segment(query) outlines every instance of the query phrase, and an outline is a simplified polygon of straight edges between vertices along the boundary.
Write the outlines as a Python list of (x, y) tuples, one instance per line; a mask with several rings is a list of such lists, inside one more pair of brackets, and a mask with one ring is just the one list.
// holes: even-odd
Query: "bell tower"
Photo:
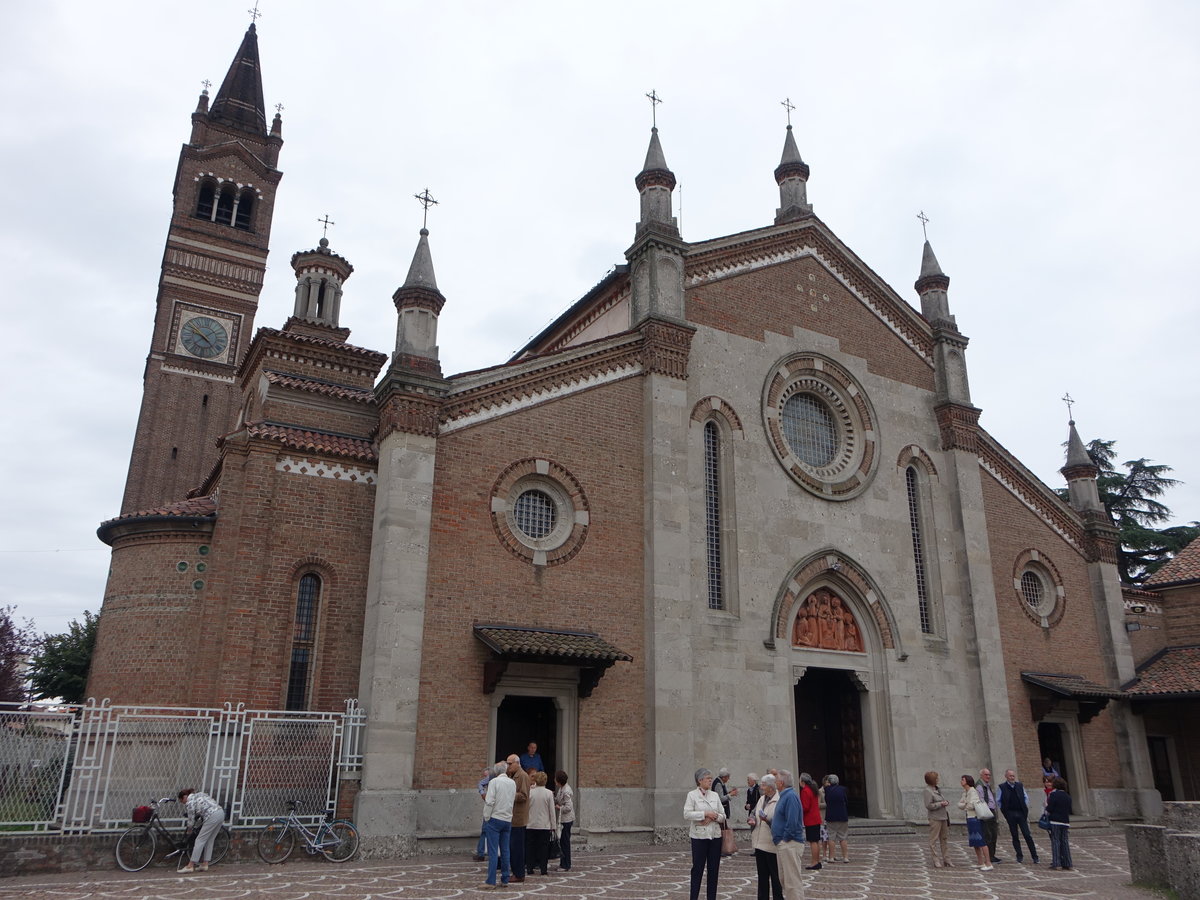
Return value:
[(161, 268), (151, 343), (144, 374), (144, 391), (121, 509), (122, 513), (151, 509), (182, 498), (201, 483), (217, 458), (216, 439), (232, 429), (240, 399), (234, 373), (249, 343), (266, 266), (275, 192), (282, 175), (276, 166), (282, 142), (280, 114), (276, 114), (269, 128), (265, 116), (256, 27), (251, 23), (212, 104), (206, 87), (193, 114), (190, 140), (182, 147), (173, 190), (173, 207)]

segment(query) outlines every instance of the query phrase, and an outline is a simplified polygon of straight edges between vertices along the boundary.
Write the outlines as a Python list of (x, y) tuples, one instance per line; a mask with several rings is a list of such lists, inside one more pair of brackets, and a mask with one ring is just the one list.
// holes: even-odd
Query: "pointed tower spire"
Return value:
[(1105, 511), (1098, 492), (1099, 467), (1095, 464), (1077, 430), (1075, 421), (1070, 419), (1066, 463), (1061, 471), (1068, 483), (1068, 496), (1071, 507), (1080, 513), (1099, 513)]
[(942, 271), (929, 241), (925, 239), (920, 272), (914, 286), (920, 297), (922, 313), (930, 323), (945, 322), (956, 328), (954, 317), (949, 313), (948, 289), (950, 280)]
[(210, 119), (260, 136), (268, 132), (263, 95), (258, 45), (255, 25), (251, 23), (212, 104)]
[(812, 214), (812, 206), (807, 202), (806, 191), (806, 183), (810, 173), (810, 167), (802, 160), (795, 141), (791, 123), (787, 127), (784, 146), (780, 163), (773, 172), (780, 191), (780, 207), (777, 211), (775, 219), (776, 224), (794, 221)]
[(635, 177), (635, 184), (641, 195), (641, 217), (637, 227), (638, 233), (650, 229), (677, 236), (678, 232), (677, 222), (672, 214), (673, 191), (676, 185), (676, 178), (667, 165), (658, 134), (656, 125), (652, 130), (643, 170)]
[(441, 374), (437, 340), (438, 317), (446, 299), (437, 287), (428, 238), (429, 230), (423, 227), (404, 284), (394, 293), (393, 298), (398, 314), (396, 347), (392, 368), (400, 367)]

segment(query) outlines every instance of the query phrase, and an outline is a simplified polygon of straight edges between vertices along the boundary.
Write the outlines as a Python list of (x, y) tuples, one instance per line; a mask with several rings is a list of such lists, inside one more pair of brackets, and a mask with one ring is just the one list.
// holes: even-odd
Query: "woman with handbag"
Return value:
[(935, 868), (953, 867), (953, 863), (949, 861), (947, 853), (948, 847), (949, 817), (948, 809), (949, 803), (942, 795), (939, 780), (939, 773), (931, 770), (925, 773), (924, 804), (927, 810), (929, 825), (929, 846)]
[(546, 773), (538, 771), (533, 776), (535, 785), (529, 792), (529, 815), (526, 833), (528, 850), (527, 857), (526, 875), (533, 875), (536, 868), (544, 876), (548, 874), (549, 849), (555, 821), (554, 795), (546, 786), (547, 778)]
[(1072, 800), (1067, 791), (1067, 782), (1061, 777), (1055, 777), (1052, 782), (1053, 789), (1048, 798), (1046, 808), (1048, 816), (1052, 854), (1051, 869), (1069, 871), (1073, 866), (1069, 845), (1070, 815), (1072, 811)]
[(701, 882), (707, 870), (707, 900), (717, 900), (718, 878), (722, 844), (722, 830), (727, 820), (719, 795), (712, 790), (713, 778), (711, 771), (705, 768), (697, 769), (694, 776), (697, 787), (687, 795), (682, 815), (688, 823), (692, 854), (689, 900), (698, 900)]
[(993, 867), (989, 860), (987, 846), (979, 819), (985, 813), (989, 816), (993, 815), (976, 791), (974, 778), (969, 775), (963, 775), (960, 782), (963, 791), (958, 804), (958, 808), (965, 811), (969, 842), (969, 846), (975, 850), (977, 863), (974, 868), (984, 871), (991, 871)]

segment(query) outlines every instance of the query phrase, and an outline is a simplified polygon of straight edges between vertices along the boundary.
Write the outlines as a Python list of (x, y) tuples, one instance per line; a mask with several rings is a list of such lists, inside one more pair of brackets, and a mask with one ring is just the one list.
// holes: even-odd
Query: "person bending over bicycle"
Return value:
[(185, 805), (188, 827), (192, 828), (198, 820), (201, 824), (192, 851), (190, 862), (179, 871), (186, 873), (208, 870), (215, 837), (225, 820), (225, 811), (213, 798), (192, 788), (187, 788), (179, 791), (178, 800)]

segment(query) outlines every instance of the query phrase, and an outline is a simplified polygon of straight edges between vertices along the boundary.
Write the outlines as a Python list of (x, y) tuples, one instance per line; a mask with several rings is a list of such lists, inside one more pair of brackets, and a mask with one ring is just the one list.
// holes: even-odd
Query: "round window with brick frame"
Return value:
[(828, 500), (845, 500), (860, 495), (870, 484), (878, 465), (877, 418), (861, 385), (846, 369), (831, 359), (818, 353), (804, 352), (790, 355), (776, 363), (767, 376), (763, 389), (762, 412), (769, 443), (778, 461), (793, 480), (810, 493)]
[(1019, 554), (1014, 564), (1013, 577), (1014, 592), (1020, 608), (1025, 615), (1043, 628), (1051, 628), (1060, 621), (1065, 611), (1066, 594), (1061, 577), (1052, 562), (1039, 550), (1029, 549)]
[(513, 554), (538, 566), (561, 565), (573, 558), (583, 546), (589, 526), (590, 514), (585, 493), (573, 475), (561, 465), (546, 459), (532, 458), (517, 461), (503, 471), (493, 487), (491, 495), (491, 516), (494, 529), (502, 544)]

